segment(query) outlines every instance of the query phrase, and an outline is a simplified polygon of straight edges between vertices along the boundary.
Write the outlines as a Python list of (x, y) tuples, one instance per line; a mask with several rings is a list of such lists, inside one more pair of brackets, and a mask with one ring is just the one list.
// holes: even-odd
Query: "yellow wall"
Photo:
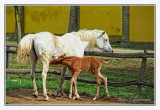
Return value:
[(14, 7), (6, 7), (6, 32), (13, 33), (14, 33), (15, 29), (15, 20)]
[[(67, 32), (68, 32), (69, 19), (70, 11), (70, 6), (25, 6), (24, 9), (24, 32), (27, 33), (34, 33), (42, 31), (47, 31), (51, 32), (55, 34), (63, 34)], [(79, 23), (80, 29), (99, 29), (104, 30), (110, 35), (122, 35), (122, 13), (121, 6), (80, 6), (80, 25)], [(6, 28), (7, 26), (7, 32), (14, 32), (14, 25), (15, 20), (14, 13), (14, 7), (7, 7), (6, 16), (7, 14), (7, 23)], [(8, 11), (9, 9), (10, 11), (10, 12)], [(11, 20), (8, 19), (10, 18)]]
[(154, 7), (152, 6), (131, 6), (130, 9), (130, 41), (139, 42), (154, 42)]
[(55, 34), (63, 34), (67, 32), (68, 32), (69, 17), (70, 13), (70, 7), (68, 6), (26, 6), (24, 7), (25, 13), (25, 19), (24, 17), (25, 25), (24, 32), (27, 33), (34, 33), (43, 31), (47, 31), (51, 32)]
[[(27, 33), (34, 33), (43, 31), (47, 31), (51, 32), (55, 34), (63, 34), (68, 32), (69, 19), (70, 13), (70, 6), (25, 6), (24, 9), (24, 32)], [(82, 29), (86, 28), (87, 29), (99, 29), (104, 30), (111, 36), (122, 36), (122, 6), (80, 6), (80, 22), (79, 26), (81, 30)], [(139, 42), (154, 42), (154, 7), (152, 6), (131, 6), (130, 9), (130, 41)], [(6, 32), (9, 33), (14, 33), (15, 27), (15, 22), (14, 7), (6, 7)]]
[(80, 9), (80, 29), (85, 29), (83, 28), (92, 29), (97, 29), (104, 30), (110, 35), (116, 35), (121, 36), (122, 34), (122, 7), (120, 6), (81, 6)]
[[(70, 6), (52, 6), (54, 7), (48, 6), (25, 6), (24, 9), (24, 33), (35, 33), (43, 31), (47, 31), (51, 32), (55, 34), (63, 34), (68, 32), (69, 17), (70, 13)], [(15, 22), (14, 7), (6, 7), (6, 32), (11, 33), (13, 33), (15, 29)]]

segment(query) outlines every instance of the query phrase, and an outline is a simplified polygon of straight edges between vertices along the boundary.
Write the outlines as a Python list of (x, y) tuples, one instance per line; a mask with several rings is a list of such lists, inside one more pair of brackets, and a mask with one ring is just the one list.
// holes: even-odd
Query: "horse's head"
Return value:
[(104, 52), (114, 53), (113, 52), (112, 48), (109, 42), (109, 38), (107, 34), (103, 31), (103, 32), (100, 33), (98, 37), (97, 35), (97, 39), (96, 44), (99, 49)]

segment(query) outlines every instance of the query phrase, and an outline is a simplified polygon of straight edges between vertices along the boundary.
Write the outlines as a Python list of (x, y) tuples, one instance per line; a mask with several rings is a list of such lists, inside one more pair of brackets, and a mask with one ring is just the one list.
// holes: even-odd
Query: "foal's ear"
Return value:
[(64, 55), (63, 53), (63, 57), (66, 57), (66, 52)]
[(62, 55), (59, 57), (64, 58), (66, 56), (66, 53)]
[(101, 33), (97, 39), (101, 37), (105, 34), (105, 31), (103, 31), (102, 34)]

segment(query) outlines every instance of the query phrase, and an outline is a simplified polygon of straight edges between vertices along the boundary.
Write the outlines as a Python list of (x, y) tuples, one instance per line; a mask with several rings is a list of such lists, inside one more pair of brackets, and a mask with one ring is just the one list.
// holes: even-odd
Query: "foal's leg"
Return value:
[(75, 99), (79, 99), (80, 97), (77, 91), (77, 87), (76, 84), (77, 78), (75, 78), (74, 82), (73, 80), (74, 90), (74, 95), (73, 97), (74, 101)]
[[(70, 86), (69, 97), (71, 100), (72, 96), (72, 86), (74, 82), (74, 86), (75, 88), (74, 89), (76, 94), (77, 92), (76, 85), (75, 81), (76, 83), (76, 78), (80, 72), (76, 72), (74, 73), (73, 74), (73, 75), (71, 79), (70, 80)], [(74, 97), (73, 99), (75, 99)], [(79, 95), (78, 94), (78, 96), (79, 96)]]
[(30, 75), (33, 83), (33, 92), (34, 90), (33, 95), (33, 96), (38, 97), (38, 93), (35, 79), (36, 79), (35, 71), (36, 63), (38, 58), (33, 50), (31, 50), (30, 54), (29, 52), (29, 56), (31, 63), (31, 71)]
[(94, 76), (97, 82), (97, 91), (96, 96), (92, 99), (95, 100), (98, 98), (99, 98), (99, 93), (101, 82), (101, 80), (99, 76), (97, 75), (99, 74), (94, 74)]
[(62, 90), (62, 89), (65, 85), (65, 80), (64, 79), (66, 74), (67, 76), (67, 66), (63, 66), (61, 70), (61, 77), (59, 87), (58, 87), (56, 96), (60, 96), (63, 95)]
[(98, 75), (104, 80), (105, 86), (105, 91), (107, 95), (108, 98), (110, 99), (110, 98), (107, 85), (107, 76), (105, 76), (99, 72)]

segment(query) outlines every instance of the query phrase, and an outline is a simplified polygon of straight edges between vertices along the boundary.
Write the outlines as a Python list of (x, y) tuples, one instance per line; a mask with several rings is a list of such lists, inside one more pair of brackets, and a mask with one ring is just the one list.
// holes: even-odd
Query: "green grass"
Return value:
[(18, 42), (15, 40), (9, 40), (5, 43), (12, 43), (16, 44)]
[[(105, 75), (107, 75), (109, 83), (110, 82), (122, 82), (126, 81), (135, 80), (137, 79), (140, 71), (141, 61), (143, 59), (137, 59), (113, 58), (109, 58), (107, 59), (111, 59), (112, 62), (108, 64), (102, 64), (101, 73)], [(9, 80), (6, 80), (6, 90), (10, 89), (27, 88), (32, 88), (32, 82), (29, 74), (10, 74), (9, 76)], [(137, 87), (134, 85), (130, 86), (120, 87), (113, 87), (109, 86), (109, 90), (110, 96), (114, 96), (121, 97), (119, 96), (129, 99), (133, 99), (135, 96)], [(147, 64), (145, 73), (144, 77), (144, 81), (154, 83), (154, 59), (147, 59)], [(87, 93), (91, 95), (95, 95), (96, 93), (97, 85), (95, 84), (91, 84), (79, 82), (77, 82), (77, 90), (82, 92)], [(60, 76), (53, 75), (48, 73), (47, 78), (47, 88), (52, 90), (59, 87), (58, 86), (60, 81)], [(154, 89), (152, 88), (147, 87), (143, 86), (140, 98), (145, 99), (149, 99), (153, 101), (154, 99)], [(11, 68), (14, 69), (30, 69), (30, 61), (28, 60), (25, 64), (19, 63), (18, 63), (14, 60), (16, 56), (12, 54), (12, 63)], [(89, 72), (85, 73), (82, 73), (77, 77), (81, 78), (90, 79), (94, 79), (94, 76)], [(41, 74), (36, 74), (36, 80), (37, 86), (38, 88), (42, 88), (42, 83)], [(100, 91), (100, 97), (106, 97), (104, 87), (102, 84)], [(36, 68), (41, 70), (42, 66), (42, 65), (40, 61), (38, 60)], [(64, 89), (65, 90), (69, 90), (69, 81), (66, 81), (66, 85)], [(55, 69), (60, 72), (60, 68), (50, 67)], [(71, 76), (71, 74), (68, 70), (68, 76)], [(96, 57), (98, 58), (105, 59), (104, 57)]]

